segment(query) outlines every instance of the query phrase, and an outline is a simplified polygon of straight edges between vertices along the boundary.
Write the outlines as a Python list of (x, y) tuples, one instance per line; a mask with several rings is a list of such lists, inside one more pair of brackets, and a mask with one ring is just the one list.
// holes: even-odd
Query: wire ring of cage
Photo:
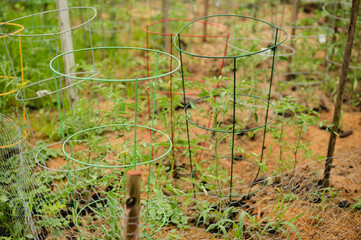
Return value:
[[(65, 140), (62, 147), (62, 150), (65, 156), (78, 163), (93, 167), (108, 168), (124, 168), (138, 166), (143, 165), (154, 162), (164, 157), (171, 151), (172, 147), (172, 142), (170, 138), (164, 133), (156, 129), (149, 127), (140, 125), (128, 124), (109, 124), (111, 125), (107, 125), (90, 128), (83, 130), (80, 131), (72, 135)], [(72, 141), (71, 139), (76, 136), (83, 133), (93, 130), (110, 127), (117, 127), (115, 126), (132, 127), (141, 128), (150, 130), (158, 133), (165, 137), (169, 143), (169, 145), (167, 151), (162, 155), (156, 158), (149, 160), (145, 162), (137, 162), (136, 164), (120, 165), (114, 165), (108, 166), (89, 163), (81, 161), (70, 156), (67, 152), (65, 147), (68, 142)]]
[(324, 74), (324, 73), (317, 71), (313, 72), (296, 72), (278, 73), (276, 75), (276, 80), (283, 83), (298, 86), (309, 86), (318, 85), (322, 83), (322, 80), (318, 81), (303, 82), (299, 82), (290, 80), (291, 81), (284, 80), (280, 80), (279, 76), (280, 77), (283, 76), (302, 75), (314, 75), (319, 77), (317, 78), (322, 78)]
[[(336, 15), (330, 13), (327, 9), (328, 6), (332, 4), (339, 4), (343, 6), (348, 5), (350, 7), (351, 7), (351, 3), (347, 2), (337, 1), (333, 1), (335, 2), (329, 2), (323, 5), (323, 11), (324, 11), (326, 15), (334, 19), (344, 21), (349, 22), (349, 19), (336, 16)], [(361, 23), (361, 20), (357, 20), (357, 23)]]
[[(263, 169), (256, 163), (250, 160), (238, 157), (233, 157), (234, 160), (243, 161), (245, 161), (252, 164), (252, 165), (256, 166), (257, 169), (261, 169), (260, 170), (263, 176), (263, 180), (257, 182), (257, 184), (262, 182), (262, 183), (261, 187), (252, 192), (246, 193), (248, 194), (239, 195), (235, 195), (233, 194), (229, 195), (225, 195), (213, 193), (214, 192), (220, 191), (223, 189), (218, 189), (210, 191), (207, 191), (207, 194), (214, 196), (221, 197), (244, 197), (255, 194), (256, 193), (261, 190), (265, 186), (266, 182), (266, 175)], [(201, 165), (205, 163), (217, 159), (215, 158), (211, 158), (213, 159), (208, 159), (203, 161), (199, 163)], [(202, 188), (197, 184), (194, 183), (194, 184), (199, 191), (204, 192), (204, 188)], [(197, 167), (195, 166), (191, 173), (191, 177), (192, 179), (195, 171), (196, 171)], [(232, 159), (232, 157), (220, 157), (218, 158), (228, 159)], [(253, 184), (248, 184), (251, 185)]]
[[(69, 172), (68, 170), (56, 169), (47, 167), (46, 165), (42, 165), (42, 162), (46, 163), (45, 162), (45, 161), (39, 159), (39, 155), (41, 155), (46, 158), (49, 158), (40, 152), (43, 150), (49, 147), (60, 144), (63, 144), (63, 142), (57, 142), (48, 145), (42, 148), (37, 151), (35, 156), (35, 160), (38, 164), (40, 166), (45, 169), (55, 172)], [(71, 169), (71, 171), (79, 171), (87, 169), (91, 167), (92, 166), (88, 166), (81, 168)], [(95, 164), (98, 164), (104, 161), (109, 155), (109, 151), (108, 151), (105, 157), (104, 157), (99, 161)], [(85, 140), (71, 140), (73, 141), (68, 141), (71, 142), (88, 142)]]
[[(174, 36), (174, 33), (167, 33), (155, 32), (147, 30), (148, 27), (155, 25), (159, 23), (177, 21), (184, 21), (191, 22), (194, 20), (190, 19), (163, 19), (149, 24), (142, 27), (142, 29), (144, 32), (156, 35), (167, 36)], [(226, 27), (216, 24), (207, 22), (205, 21), (198, 21), (198, 22), (213, 26), (220, 29), (225, 30), (227, 34), (225, 35), (188, 35), (186, 34), (181, 36), (184, 37), (194, 37), (209, 38), (224, 37), (228, 37), (230, 33)]]
[[(257, 41), (261, 41), (267, 43), (274, 43), (274, 41), (261, 39), (247, 38), (230, 38), (228, 42), (227, 41), (227, 45), (236, 50), (247, 53), (253, 53), (253, 52), (242, 49), (233, 45), (234, 44), (229, 43), (229, 41), (233, 40), (237, 40), (241, 39), (244, 40)], [(284, 44), (279, 46), (281, 47), (279, 48), (283, 47), (292, 51), (289, 53), (282, 53), (284, 54), (276, 53), (277, 58), (278, 57), (285, 57), (294, 55), (296, 52), (296, 50), (290, 46)], [(268, 56), (272, 56), (272, 54), (267, 54), (267, 52), (265, 52), (262, 54), (259, 55)]]
[[(49, 81), (54, 80), (54, 77), (52, 77), (42, 80), (26, 85), (23, 89), (19, 89), (15, 97), (16, 100), (22, 102), (39, 99), (50, 95), (64, 90), (76, 85), (80, 83), (85, 81), (86, 80), (82, 80), (71, 84), (67, 86), (61, 88), (57, 90), (50, 92), (48, 92), (37, 97), (28, 98), (24, 99), (19, 97), (19, 94), (27, 88), (41, 83)], [(85, 72), (69, 73), (75, 75), (77, 74), (94, 73), (91, 77), (96, 75), (100, 73), (100, 71), (96, 71), (98, 72)], [(60, 78), (60, 76), (55, 77), (58, 78)]]
[[(159, 94), (168, 95), (175, 95), (196, 96), (199, 94), (197, 93), (184, 93), (186, 94), (179, 92), (173, 92), (173, 90), (171, 94), (171, 92), (156, 91), (155, 93)], [(149, 93), (154, 93), (154, 91), (150, 89), (146, 86), (147, 83), (151, 81), (152, 80), (147, 80), (146, 82), (145, 80), (144, 87), (145, 91), (147, 91)], [(186, 77), (183, 79), (188, 80), (194, 82), (198, 82), (205, 83), (203, 82), (205, 81), (191, 78), (186, 78)], [(165, 78), (164, 76), (163, 79)], [(181, 81), (181, 78), (180, 79)]]
[(294, 38), (292, 39), (299, 38), (319, 38), (324, 36), (325, 37), (329, 35), (330, 35), (334, 34), (334, 30), (330, 28), (326, 27), (314, 26), (284, 26), (283, 29), (288, 29), (286, 28), (295, 29), (311, 29), (324, 30), (327, 32), (325, 33), (313, 35), (291, 35), (290, 33), (289, 37)]
[[(333, 60), (331, 60), (329, 55), (326, 56), (326, 61), (333, 64), (341, 67), (342, 66), (342, 62), (337, 62)], [(358, 66), (350, 65), (349, 68), (354, 69), (361, 69), (361, 66)]]
[[(60, 35), (67, 32), (77, 29), (91, 22), (97, 16), (97, 12), (95, 8), (91, 7), (71, 7), (67, 8), (64, 8), (46, 11), (29, 15), (11, 20), (8, 21), (3, 23), (0, 23), (0, 27), (1, 26), (8, 23), (13, 23), (13, 22), (40, 15), (67, 10), (81, 9), (92, 10), (94, 11), (94, 15), (91, 17), (86, 21), (77, 25), (77, 26), (58, 32), (53, 33), (33, 34), (19, 34), (17, 35), (13, 33), (9, 34), (5, 33), (7, 35), (15, 36), (28, 37), (38, 37), (49, 36)], [(0, 32), (0, 36), (5, 34), (1, 34)]]
[[(328, 16), (334, 19), (342, 21), (349, 22), (349, 19), (345, 18), (339, 17), (330, 13), (327, 9), (328, 6), (332, 4), (337, 5), (335, 4), (339, 4), (343, 6), (347, 5), (350, 7), (351, 7), (351, 3), (342, 1), (335, 1), (333, 2), (329, 2), (323, 5), (323, 10), (326, 14)], [(335, 65), (340, 66), (342, 65), (342, 62), (338, 62), (331, 59), (329, 55), (326, 55), (326, 61)], [(349, 68), (354, 69), (361, 69), (361, 65), (360, 67), (353, 65), (350, 64)], [(361, 20), (357, 20), (357, 23), (360, 23), (361, 21)]]
[[(180, 61), (174, 56), (165, 52), (164, 52), (157, 50), (144, 48), (132, 47), (96, 47), (92, 48), (88, 48), (80, 49), (63, 53), (54, 57), (50, 62), (50, 67), (51, 69), (54, 73), (64, 77), (73, 79), (82, 80), (98, 81), (103, 82), (128, 82), (141, 81), (160, 78), (163, 77), (170, 75), (176, 72), (180, 67)], [(97, 50), (101, 50), (104, 49), (104, 50), (111, 49), (117, 49), (124, 50), (122, 49), (131, 50), (139, 50), (158, 53), (158, 54), (162, 54), (167, 56), (171, 58), (177, 62), (178, 64), (176, 68), (166, 73), (154, 76), (140, 78), (132, 79), (111, 79), (91, 78), (77, 77), (62, 73), (58, 72), (60, 71), (55, 70), (54, 64), (57, 59), (68, 54), (72, 54), (77, 52), (90, 51)]]
[[(117, 33), (129, 30), (130, 28), (129, 23), (125, 23), (120, 21), (106, 21), (116, 28), (115, 27), (115, 26), (120, 27), (118, 26), (123, 26), (122, 28), (114, 30), (106, 30), (108, 29), (101, 30), (97, 29), (102, 26), (95, 25), (100, 21), (95, 22), (91, 24), (91, 27), (85, 26), (85, 29), (89, 30), (90, 29), (92, 33), (104, 34), (108, 34)], [(99, 20), (102, 21), (104, 20)]]
[[(23, 38), (21, 41), (23, 43), (42, 43), (54, 41), (55, 40), (51, 38), (35, 39), (27, 40)], [(26, 30), (35, 29), (50, 29), (56, 27), (54, 26), (49, 25), (45, 25), (43, 26), (34, 26), (26, 27)], [(18, 40), (15, 38), (9, 38), (9, 40), (14, 42)], [(19, 36), (22, 37), (22, 35)]]
[[(188, 108), (192, 105), (190, 104), (195, 104), (195, 102), (202, 100), (206, 98), (213, 97), (222, 96), (219, 94), (215, 94), (217, 95), (210, 96), (210, 95), (199, 98), (191, 101), (185, 106), (183, 111), (183, 115), (186, 120), (187, 121), (193, 125), (204, 130), (208, 130), (213, 132), (228, 133), (233, 133), (232, 129), (228, 131), (226, 130), (220, 130), (204, 127), (199, 125), (188, 118), (186, 113)], [(268, 125), (274, 121), (277, 115), (277, 109), (274, 104), (269, 101), (266, 99), (257, 96), (245, 94), (236, 94), (236, 96), (243, 96), (260, 100), (271, 106), (274, 110), (274, 117), (266, 123), (260, 126), (248, 129), (245, 129), (234, 131), (234, 133), (248, 132), (262, 128)], [(233, 96), (233, 94), (225, 94), (228, 95)]]
[[(157, 201), (148, 200), (144, 198), (141, 198), (141, 200), (148, 202), (144, 204), (149, 204), (149, 203), (154, 204), (157, 208), (161, 210), (163, 216), (163, 220), (159, 227), (155, 231), (151, 232), (154, 234), (160, 231), (165, 224), (167, 219), (166, 214), (164, 210), (160, 205), (155, 202)], [(81, 216), (81, 214), (80, 213), (86, 209), (91, 205), (95, 204), (102, 201), (107, 198), (103, 198), (92, 202), (86, 205), (82, 208), (81, 208), (76, 216), (76, 224), (80, 232), (88, 237), (92, 237), (92, 236), (86, 233), (80, 228), (79, 223), (79, 216)], [(108, 193), (104, 192), (102, 192), (106, 195)], [(123, 220), (125, 219), (124, 217)]]
[[(142, 30), (148, 34), (152, 34), (158, 36), (174, 36), (174, 33), (166, 33), (150, 31), (149, 27), (159, 24), (159, 23), (170, 22), (182, 21), (189, 22), (194, 21), (191, 19), (184, 19), (178, 18), (180, 19), (163, 19), (149, 24), (142, 27)], [(181, 35), (184, 37), (192, 37), (209, 38), (224, 37), (228, 37), (230, 33), (226, 27), (216, 24), (203, 21), (198, 21), (204, 24), (207, 24), (226, 31), (226, 35)], [(183, 93), (164, 92), (156, 91), (157, 94), (170, 95), (183, 95)], [(149, 89), (146, 87), (146, 83), (150, 81), (146, 81), (144, 85), (144, 89), (148, 92), (150, 93), (154, 93), (154, 91)], [(204, 81), (191, 78), (184, 78), (185, 80), (204, 82)], [(189, 96), (195, 96), (198, 94), (194, 93), (187, 93), (184, 95)]]
[[(288, 33), (284, 30), (281, 28), (277, 27), (271, 23), (267, 22), (267, 21), (252, 17), (239, 15), (225, 14), (220, 14), (216, 15), (212, 15), (203, 17), (196, 19), (182, 27), (176, 35), (175, 34), (174, 40), (174, 44), (177, 49), (181, 52), (190, 56), (203, 58), (224, 59), (232, 58), (232, 59), (250, 56), (258, 54), (275, 49), (277, 47), (286, 41), (288, 37)], [(179, 45), (178, 41), (178, 37), (181, 36), (181, 32), (191, 24), (201, 20), (210, 18), (214, 18), (215, 17), (235, 17), (254, 20), (265, 24), (286, 34), (286, 37), (277, 43), (267, 48), (249, 54), (230, 56), (217, 56), (199, 55), (190, 53), (183, 50)]]
[[(0, 33), (0, 39), (4, 37), (13, 36), (17, 36), (14, 34), (17, 34), (24, 30), (25, 28), (24, 26), (19, 24), (6, 22), (0, 22), (0, 29), (2, 25), (17, 26), (17, 27), (21, 28), (9, 34), (7, 34), (3, 36), (4, 35)], [(22, 36), (21, 34), (20, 36)]]

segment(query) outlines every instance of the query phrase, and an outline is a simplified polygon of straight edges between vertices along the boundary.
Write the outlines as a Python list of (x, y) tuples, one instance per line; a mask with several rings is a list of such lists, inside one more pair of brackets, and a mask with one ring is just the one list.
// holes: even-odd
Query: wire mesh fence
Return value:
[[(233, 198), (231, 203), (228, 198), (216, 196), (219, 190), (208, 191), (205, 189), (196, 193), (183, 194), (181, 193), (156, 201), (160, 205), (173, 205), (172, 211), (184, 213), (179, 217), (186, 219), (185, 224), (179, 229), (172, 231), (176, 228), (169, 217), (167, 226), (162, 229), (169, 236), (181, 239), (321, 239), (358, 239), (361, 232), (360, 220), (361, 176), (360, 172), (361, 164), (361, 150), (334, 157), (334, 165), (332, 175), (332, 186), (328, 188), (322, 188), (322, 179), (324, 159), (316, 160), (279, 175), (273, 175), (257, 181), (258, 187), (264, 183), (264, 187), (257, 192), (240, 198)], [(253, 183), (246, 185), (234, 186), (232, 192), (239, 193), (248, 192)]]

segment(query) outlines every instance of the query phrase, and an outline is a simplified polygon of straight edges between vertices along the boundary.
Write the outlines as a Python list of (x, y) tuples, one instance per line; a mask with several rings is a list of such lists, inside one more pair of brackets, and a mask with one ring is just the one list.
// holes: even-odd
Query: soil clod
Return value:
[(343, 132), (345, 131), (341, 131), (341, 134), (338, 136), (341, 138), (345, 138), (351, 135), (352, 135), (353, 131), (354, 130), (351, 130), (347, 131)]
[(346, 208), (350, 206), (352, 204), (350, 202), (346, 200), (343, 200), (338, 202), (338, 206), (341, 208)]

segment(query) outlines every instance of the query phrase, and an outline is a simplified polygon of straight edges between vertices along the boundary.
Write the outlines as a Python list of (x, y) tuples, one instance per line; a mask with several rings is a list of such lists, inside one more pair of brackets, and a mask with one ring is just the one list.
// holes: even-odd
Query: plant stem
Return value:
[(282, 116), (281, 129), (279, 140), (279, 143), (280, 157), (279, 157), (281, 162), (282, 162), (283, 154), (282, 142), (284, 127), (284, 122), (285, 116), (283, 112)]
[(295, 170), (297, 163), (297, 154), (299, 147), (299, 145), (302, 135), (304, 123), (302, 123), (298, 136), (296, 147), (296, 148), (294, 152), (294, 159), (295, 157), (294, 162), (293, 171), (292, 178), (293, 178), (295, 174)]
[[(90, 162), (90, 156), (91, 150), (91, 146), (89, 146), (88, 154), (87, 161), (88, 165)], [(87, 180), (89, 178), (90, 172), (90, 167), (88, 167), (87, 170)]]
[(281, 173), (282, 179), (284, 179), (283, 177), (284, 173), (284, 169), (283, 154), (283, 146), (282, 142), (284, 129), (285, 113), (284, 111), (282, 114), (281, 130), (279, 138), (279, 148), (280, 154), (279, 159), (281, 163)]
[[(96, 127), (100, 126), (100, 125), (105, 118), (106, 114), (103, 114), (103, 115), (96, 126)], [(107, 101), (106, 106), (106, 108), (104, 112), (106, 113), (108, 111), (109, 101)]]
[[(217, 187), (220, 192), (221, 190), (221, 188), (219, 180), (219, 168), (218, 163), (219, 165), (218, 148), (218, 132), (215, 132), (215, 151), (216, 165), (215, 167)], [(217, 128), (219, 124), (217, 122), (218, 115), (216, 112), (214, 115), (214, 121)]]

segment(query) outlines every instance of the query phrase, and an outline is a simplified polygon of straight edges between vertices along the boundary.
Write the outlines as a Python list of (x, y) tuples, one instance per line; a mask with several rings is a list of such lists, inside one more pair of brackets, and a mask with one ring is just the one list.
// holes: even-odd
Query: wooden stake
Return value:
[[(298, 13), (300, 5), (300, 0), (294, 0), (293, 3), (293, 10), (292, 21), (292, 25), (295, 26), (297, 25)], [(292, 34), (291, 34), (292, 36), (296, 35), (296, 28), (292, 28)]]
[[(295, 40), (294, 41), (296, 34), (296, 30), (298, 15), (298, 13), (300, 5), (300, 0), (294, 0), (293, 3), (292, 23), (291, 27), (292, 27), (290, 39), (290, 47), (294, 49), (296, 49)], [(290, 73), (294, 71), (291, 68), (292, 63), (293, 59), (293, 55), (289, 60), (288, 62), (287, 71), (288, 72)]]
[[(206, 16), (208, 16), (209, 12), (209, 0), (205, 0), (204, 11), (203, 15)], [(203, 41), (206, 42), (207, 40), (205, 36), (207, 35), (207, 25), (209, 24), (203, 24), (203, 32), (204, 38), (203, 36)]]
[[(58, 17), (59, 27), (61, 32), (67, 30), (71, 28), (69, 15), (68, 4), (68, 0), (56, 0), (57, 9), (66, 9), (68, 10), (64, 10), (58, 11)], [(71, 31), (67, 31), (67, 32), (60, 34), (61, 43), (63, 52), (73, 51), (73, 48), (72, 35)], [(67, 74), (71, 73), (72, 69), (75, 65), (74, 54), (72, 53), (63, 56), (65, 74)], [(74, 88), (70, 87), (68, 90), (70, 105), (71, 105), (79, 100), (79, 98)], [(65, 79), (67, 86), (71, 84), (72, 84), (72, 80), (68, 78)]]
[[(129, 25), (128, 29), (127, 44), (129, 47), (130, 43), (130, 38), (132, 35), (132, 4), (131, 0), (127, 0), (127, 4), (128, 20), (128, 27)], [(150, 19), (150, 16), (149, 17)]]
[(293, 3), (293, 7), (292, 24), (291, 36), (290, 40), (291, 40), (290, 46), (291, 48), (295, 48), (294, 37), (292, 36), (296, 36), (296, 27), (297, 25), (298, 13), (300, 5), (300, 0), (294, 0)]
[(125, 228), (124, 239), (129, 240), (134, 240), (138, 239), (139, 232), (140, 212), (141, 208), (140, 205), (141, 183), (141, 171), (131, 170), (127, 172), (126, 189), (126, 203), (125, 210), (126, 208), (125, 221)]
[[(163, 15), (163, 19), (169, 19), (169, 0), (162, 0), (162, 7)], [(169, 34), (170, 32), (170, 28), (169, 21), (165, 21), (164, 24), (163, 28), (163, 33)], [(171, 45), (170, 47), (170, 43), (167, 38), (166, 36), (164, 43), (165, 51), (168, 52), (170, 51)]]
[(355, 32), (357, 20), (359, 6), (360, 4), (360, 0), (352, 0), (352, 6), (350, 20), (347, 37), (343, 60), (339, 80), (339, 85), (334, 113), (333, 120), (333, 126), (331, 131), (330, 136), (324, 173), (323, 182), (323, 187), (329, 187), (330, 183), (330, 175), (332, 166), (332, 162), (335, 148), (336, 140), (338, 128), (340, 123), (340, 119), (342, 106), (342, 101), (347, 80), (347, 76), (349, 68), (350, 60)]

